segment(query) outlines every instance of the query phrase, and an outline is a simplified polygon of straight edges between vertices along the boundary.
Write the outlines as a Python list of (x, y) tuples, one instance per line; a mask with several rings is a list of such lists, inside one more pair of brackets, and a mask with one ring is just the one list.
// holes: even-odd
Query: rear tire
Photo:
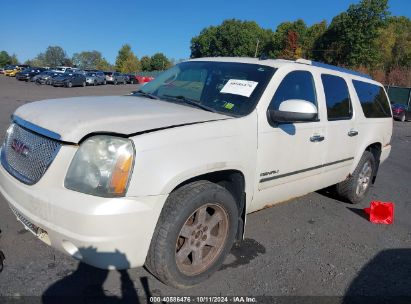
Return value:
[(183, 186), (170, 194), (163, 208), (155, 229), (146, 261), (146, 266), (159, 280), (168, 285), (180, 288), (190, 287), (203, 281), (210, 277), (215, 271), (219, 269), (234, 242), (237, 230), (238, 216), (238, 211), (236, 203), (231, 193), (219, 185), (206, 181), (196, 181)]
[(68, 88), (71, 88), (73, 85), (71, 81), (70, 81), (66, 84)]
[(400, 118), (401, 123), (402, 122), (405, 122), (406, 118), (405, 120), (406, 116), (405, 118), (405, 112)]
[(336, 185), (336, 190), (338, 195), (343, 198), (354, 204), (358, 203), (365, 198), (368, 193), (370, 189), (376, 168), (376, 161), (372, 153), (368, 151), (365, 151), (362, 156), (356, 168), (353, 173), (349, 178), (342, 182)]

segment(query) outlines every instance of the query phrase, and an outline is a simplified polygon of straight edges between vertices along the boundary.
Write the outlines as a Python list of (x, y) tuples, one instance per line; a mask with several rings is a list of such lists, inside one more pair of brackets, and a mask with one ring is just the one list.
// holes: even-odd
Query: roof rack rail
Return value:
[(297, 59), (296, 61), (297, 63), (306, 64), (318, 67), (329, 69), (354, 75), (370, 79), (372, 79), (372, 77), (370, 75), (362, 73), (352, 70), (337, 66), (327, 64), (319, 62), (309, 60), (305, 59)]

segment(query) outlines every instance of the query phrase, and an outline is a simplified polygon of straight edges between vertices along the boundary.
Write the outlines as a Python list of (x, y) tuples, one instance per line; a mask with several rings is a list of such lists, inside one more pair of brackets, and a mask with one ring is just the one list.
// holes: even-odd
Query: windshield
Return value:
[(243, 116), (249, 114), (255, 107), (264, 90), (275, 71), (272, 67), (254, 64), (219, 62), (197, 61), (189, 61), (177, 65), (161, 74), (154, 80), (148, 83), (141, 88), (140, 93), (136, 91), (135, 95), (148, 94), (164, 101), (180, 103), (187, 101), (183, 104), (191, 105), (194, 102), (206, 108), (211, 109), (216, 112), (232, 116)]
[(87, 73), (86, 76), (90, 77), (94, 77), (97, 75), (94, 73)]

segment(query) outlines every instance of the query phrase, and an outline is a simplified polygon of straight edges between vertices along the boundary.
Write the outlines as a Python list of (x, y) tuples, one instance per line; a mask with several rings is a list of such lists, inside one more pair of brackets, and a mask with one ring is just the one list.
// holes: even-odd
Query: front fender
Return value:
[(134, 196), (168, 194), (178, 185), (189, 179), (208, 173), (225, 170), (236, 170), (243, 173), (246, 183), (246, 191), (252, 191), (252, 183), (255, 172), (257, 143), (256, 128), (256, 118), (252, 114), (243, 118), (215, 121), (163, 130), (136, 136), (132, 138), (136, 148), (136, 156), (134, 169), (127, 195)]

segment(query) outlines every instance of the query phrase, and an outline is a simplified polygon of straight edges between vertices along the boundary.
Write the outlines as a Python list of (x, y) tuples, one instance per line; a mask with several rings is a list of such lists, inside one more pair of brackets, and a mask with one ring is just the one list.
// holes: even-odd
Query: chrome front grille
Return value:
[(1, 162), (4, 168), (13, 176), (24, 183), (30, 185), (37, 183), (42, 177), (56, 156), (61, 146), (61, 143), (55, 140), (43, 136), (22, 127), (15, 123), (14, 123), (9, 127), (1, 152)]

